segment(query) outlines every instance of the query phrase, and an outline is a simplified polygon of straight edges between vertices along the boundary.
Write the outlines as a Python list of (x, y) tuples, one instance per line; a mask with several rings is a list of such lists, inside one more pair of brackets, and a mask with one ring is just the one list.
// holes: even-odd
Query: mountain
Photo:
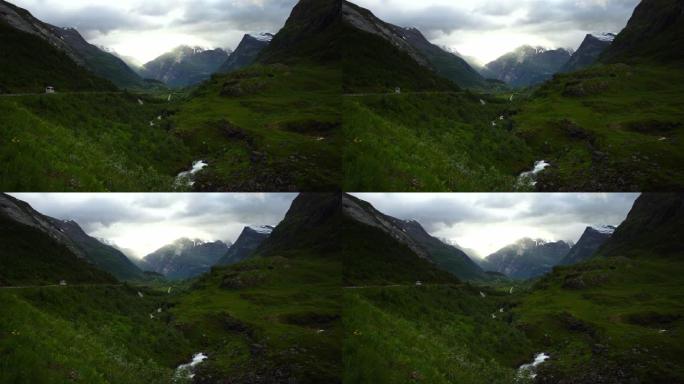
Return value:
[(143, 258), (144, 262), (150, 267), (152, 272), (160, 273), (170, 279), (184, 279), (194, 277), (202, 274), (206, 272), (224, 256), (228, 250), (230, 245), (221, 241), (209, 242), (204, 242), (200, 240), (193, 240), (185, 238), (181, 238), (147, 255)]
[(602, 226), (587, 227), (578, 241), (570, 250), (567, 254), (557, 265), (569, 265), (578, 263), (591, 258), (597, 251), (613, 234), (616, 228), (607, 224)]
[(237, 263), (249, 257), (259, 246), (262, 242), (270, 236), (274, 228), (272, 226), (264, 225), (266, 226), (251, 227), (249, 226), (245, 227), (233, 245), (228, 250), (224, 256), (217, 262), (217, 265), (228, 265)]
[(0, 285), (33, 285), (58, 284), (61, 280), (65, 280), (69, 283), (114, 283), (115, 279), (109, 274), (97, 268), (90, 263), (83, 251), (72, 242), (69, 237), (53, 224), (51, 218), (43, 215), (36, 211), (28, 204), (5, 194), (0, 194)]
[(260, 52), (269, 45), (272, 40), (274, 35), (267, 33), (262, 33), (257, 35), (245, 34), (243, 38), (235, 50), (221, 66), (217, 70), (218, 73), (228, 73), (248, 66), (255, 62)]
[(527, 279), (540, 276), (548, 272), (564, 258), (568, 253), (571, 248), (569, 244), (563, 241), (551, 242), (547, 242), (539, 239), (535, 240), (528, 238), (523, 238), (513, 244), (509, 245), (490, 255), (485, 258), (484, 263), (485, 269), (504, 274), (511, 278), (520, 279)]
[(681, 48), (684, 44), (684, 3), (680, 0), (642, 0), (635, 10), (626, 27), (619, 33), (614, 42), (601, 56), (601, 61), (607, 63), (630, 62), (642, 60), (661, 62), (674, 62), (684, 60), (684, 52)]
[(342, 198), (343, 213), (346, 219), (344, 239), (345, 255), (345, 280), (349, 283), (357, 283), (369, 280), (375, 283), (403, 283), (419, 281), (430, 282), (448, 282), (457, 280), (454, 276), (465, 279), (484, 278), (484, 272), (460, 250), (444, 243), (431, 236), (416, 221), (403, 221), (381, 213), (370, 204), (346, 193)]
[(644, 193), (635, 202), (625, 221), (616, 229), (612, 237), (599, 249), (599, 254), (606, 256), (627, 256), (645, 254), (651, 254), (655, 256), (664, 257), (670, 256), (680, 258), (684, 248), (684, 244), (681, 239), (684, 238), (684, 193)]
[(70, 57), (75, 63), (87, 69), (97, 76), (108, 80), (121, 87), (141, 85), (142, 79), (126, 64), (116, 56), (87, 42), (75, 28), (63, 28), (51, 25), (34, 18), (29, 12), (0, 0), (0, 19), (16, 29), (32, 34), (41, 38)]
[(340, 224), (341, 212), (341, 195), (337, 193), (301, 193), (294, 200), (284, 218), (275, 228), (270, 235), (257, 249), (254, 253), (260, 256), (286, 256), (290, 254), (299, 254), (303, 248), (309, 252), (314, 251), (320, 254), (337, 254), (341, 248), (340, 239), (342, 229)]
[(337, 65), (340, 57), (340, 45), (342, 38), (340, 34), (341, 18), (341, 0), (300, 0), (293, 9), (284, 26), (273, 38), (271, 42), (259, 55), (257, 61), (264, 64), (283, 63), (289, 64), (298, 62), (302, 62), (333, 65)]
[(166, 53), (143, 65), (140, 70), (140, 74), (142, 77), (161, 81), (171, 87), (184, 87), (200, 83), (206, 80), (224, 64), (231, 53), (219, 48), (211, 50), (206, 50), (199, 47), (179, 46), (170, 52)]
[[(436, 70), (423, 52), (424, 51), (438, 64), (443, 72), (454, 76), (471, 73), (463, 68), (470, 67), (459, 58), (444, 51), (426, 41), (420, 32), (401, 28), (385, 22), (378, 18), (370, 11), (344, 0), (341, 7), (343, 24), (341, 31), (342, 41), (342, 61), (345, 91), (350, 93), (366, 91), (383, 92), (394, 91), (396, 87), (406, 90), (440, 90), (444, 91), (457, 90), (458, 86), (437, 74)], [(466, 77), (462, 81), (468, 84), (474, 77)]]
[(53, 218), (48, 218), (52, 225), (68, 237), (75, 246), (79, 248), (88, 260), (93, 264), (99, 268), (110, 273), (120, 280), (127, 280), (142, 277), (142, 271), (126, 256), (119, 250), (96, 239), (86, 234), (76, 222), (71, 220), (61, 220)]
[(484, 78), (465, 60), (457, 55), (429, 42), (417, 28), (405, 28), (392, 25), (391, 26), (395, 33), (403, 40), (407, 42), (425, 58), (430, 66), (441, 76), (452, 81), (461, 87), (471, 87), (484, 86), (486, 82)]
[(82, 65), (96, 75), (109, 80), (118, 86), (122, 88), (134, 86), (141, 86), (143, 79), (121, 59), (115, 55), (87, 42), (79, 33), (75, 28), (63, 28), (50, 26), (51, 32), (61, 40), (66, 43)]
[(567, 63), (571, 56), (570, 52), (564, 49), (547, 50), (541, 47), (533, 47), (525, 45), (489, 63), (485, 67), (485, 75), (505, 82), (510, 85), (516, 87), (525, 87), (541, 83), (549, 79), (556, 73)]
[(586, 68), (595, 63), (601, 55), (612, 43), (617, 35), (610, 33), (605, 33), (603, 34), (587, 34), (577, 51), (575, 51), (566, 64), (561, 68), (560, 72), (571, 72)]
[(0, 49), (3, 53), (0, 57), (0, 93), (21, 92), (44, 92), (46, 85), (54, 86), (58, 91), (114, 90), (115, 88), (110, 82), (94, 75), (85, 68), (83, 60), (77, 55), (69, 45), (53, 32), (54, 27), (35, 18), (27, 11), (4, 1), (0, 0)]
[[(264, 240), (252, 257), (235, 264), (213, 267), (194, 281), (189, 293), (178, 301), (173, 313), (184, 314), (181, 321), (202, 335), (201, 350), (212, 351), (210, 356), (195, 373), (194, 381), (212, 383), (341, 383), (343, 375), (342, 340), (345, 329), (342, 322), (343, 306), (341, 276), (342, 276), (340, 194), (330, 193), (303, 193), (295, 198), (284, 218), (273, 230), (271, 236)], [(231, 358), (218, 358), (225, 354)]]

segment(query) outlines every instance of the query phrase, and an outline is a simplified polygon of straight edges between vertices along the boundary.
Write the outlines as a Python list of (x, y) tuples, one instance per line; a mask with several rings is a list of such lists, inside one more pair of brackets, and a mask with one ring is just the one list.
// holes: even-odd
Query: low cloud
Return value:
[(179, 193), (157, 194), (135, 194), (99, 193), (88, 194), (34, 193), (15, 193), (15, 197), (30, 204), (41, 213), (60, 219), (76, 221), (90, 236), (104, 239), (122, 248), (129, 248), (136, 256), (141, 257), (180, 237), (197, 238), (204, 240), (235, 241), (245, 225), (276, 225), (281, 221), (296, 195), (288, 193), (262, 193), (183, 194)]
[(540, 238), (550, 240), (577, 241), (586, 226), (603, 224), (618, 225), (624, 220), (638, 194), (575, 194), (571, 193), (553, 194), (526, 194), (520, 193), (498, 194), (488, 194), (355, 194), (360, 198), (368, 201), (384, 213), (403, 219), (416, 219), (434, 236), (447, 239), (462, 246), (476, 250), (479, 256), (483, 257), (522, 237)]

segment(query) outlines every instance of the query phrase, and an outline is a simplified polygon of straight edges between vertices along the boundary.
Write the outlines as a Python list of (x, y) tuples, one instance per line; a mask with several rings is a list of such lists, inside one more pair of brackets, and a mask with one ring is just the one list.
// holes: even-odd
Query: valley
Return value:
[[(353, 383), (511, 383), (680, 382), (684, 374), (676, 358), (681, 351), (681, 329), (684, 311), (680, 301), (682, 194), (642, 194), (619, 226), (587, 226), (577, 243), (523, 239), (481, 260), (428, 233), (418, 221), (399, 219), (376, 210), (370, 203), (352, 195), (303, 193), (296, 197), (277, 227), (245, 227), (234, 244), (182, 239), (137, 262), (111, 246), (83, 233), (76, 223), (43, 216), (25, 203), (4, 194), (1, 204), (0, 295), (4, 310), (0, 319), (0, 382), (136, 382), (142, 378), (151, 382), (235, 383), (326, 382)], [(165, 251), (168, 267), (154, 267), (156, 258)], [(544, 356), (536, 366), (520, 368), (536, 359)]]

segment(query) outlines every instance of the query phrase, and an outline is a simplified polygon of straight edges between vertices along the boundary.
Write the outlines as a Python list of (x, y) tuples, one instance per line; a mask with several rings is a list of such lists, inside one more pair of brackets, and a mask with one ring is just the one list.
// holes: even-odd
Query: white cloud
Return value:
[(185, 194), (177, 193), (147, 194), (133, 193), (129, 194), (109, 193), (14, 193), (13, 196), (28, 203), (39, 212), (56, 218), (74, 220), (91, 236), (104, 239), (120, 247), (133, 251), (134, 256), (141, 257), (181, 237), (196, 238), (208, 241), (235, 241), (245, 225), (276, 225), (284, 216), (292, 201), (296, 195), (287, 193), (220, 193), (203, 193)]
[(473, 57), (483, 64), (493, 60), (523, 44), (539, 45), (551, 48), (577, 48), (587, 33), (598, 32), (619, 32), (626, 24), (639, 0), (429, 0), (353, 0), (356, 4), (369, 9), (388, 22), (404, 26), (412, 25), (418, 27), (431, 41), (441, 46), (448, 46), (464, 55)]
[(480, 257), (484, 257), (523, 237), (539, 238), (547, 240), (577, 241), (587, 226), (600, 224), (619, 225), (625, 218), (638, 194), (578, 194), (572, 193), (550, 194), (535, 193), (529, 194), (518, 193), (496, 194), (479, 193), (469, 194), (403, 194), (363, 193), (356, 196), (369, 202), (382, 212), (401, 219), (415, 219), (421, 223), (429, 233), (436, 237), (445, 239), (476, 251)]
[(75, 27), (90, 43), (112, 49), (122, 55), (132, 57), (139, 63), (147, 62), (179, 45), (196, 45), (209, 48), (235, 48), (245, 33), (262, 32), (277, 32), (284, 24), (292, 8), (297, 0), (118, 0), (114, 2), (107, 0), (12, 0), (16, 5), (28, 10), (36, 17), (46, 22), (59, 26)]

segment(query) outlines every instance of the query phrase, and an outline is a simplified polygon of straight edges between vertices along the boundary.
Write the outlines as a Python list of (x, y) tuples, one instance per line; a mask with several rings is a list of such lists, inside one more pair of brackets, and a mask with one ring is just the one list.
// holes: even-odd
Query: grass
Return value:
[(646, 383), (683, 382), (684, 369), (678, 361), (682, 351), (681, 327), (684, 321), (684, 307), (682, 303), (682, 264), (675, 259), (654, 259), (653, 255), (644, 254), (630, 259), (622, 257), (600, 258), (587, 263), (558, 268), (535, 283), (515, 284), (514, 293), (509, 293), (511, 283), (490, 285), (444, 284), (373, 286), (344, 290), (344, 383), (519, 383), (527, 380), (516, 375), (517, 366), (532, 361), (536, 353), (545, 352), (552, 357), (538, 368), (536, 383), (642, 382)]
[(590, 190), (613, 191), (644, 191), (677, 190), (684, 184), (684, 174), (680, 165), (684, 160), (684, 148), (680, 139), (684, 117), (684, 103), (681, 97), (684, 92), (684, 72), (674, 67), (617, 64), (595, 67), (575, 73), (559, 75), (539, 88), (528, 101), (522, 104), (519, 112), (514, 118), (516, 134), (523, 139), (537, 156), (550, 162), (552, 166), (539, 177), (538, 189), (546, 191), (586, 191)]
[(278, 382), (319, 383), (339, 383), (341, 375), (340, 274), (341, 266), (339, 262), (310, 255), (300, 255), (293, 258), (276, 257), (258, 258), (228, 267), (215, 267), (211, 273), (199, 279), (190, 292), (179, 300), (172, 311), (180, 328), (187, 329), (189, 334), (210, 358), (199, 367), (198, 374), (202, 377), (226, 377), (237, 383), (258, 381), (259, 377), (267, 377)]
[[(181, 140), (170, 134), (167, 116), (173, 112), (173, 106), (154, 97), (137, 96), (125, 93), (106, 94), (62, 94), (0, 98), (0, 126), (3, 134), (0, 140), (0, 189), (8, 191), (167, 191), (172, 189), (175, 174), (189, 166), (191, 159), (189, 152)], [(138, 104), (138, 99), (144, 100), (144, 105)], [(156, 126), (150, 126), (150, 121), (154, 121)], [(157, 116), (164, 116), (160, 122)]]
[(529, 295), (524, 296), (514, 311), (516, 327), (524, 330), (532, 342), (551, 355), (540, 374), (546, 377), (565, 378), (574, 377), (580, 382), (610, 379), (626, 382), (633, 380), (640, 382), (681, 382), (684, 378), (684, 367), (677, 361), (682, 352), (681, 326), (684, 318), (684, 307), (682, 303), (682, 266), (679, 261), (656, 259), (651, 255), (633, 258), (611, 257), (569, 267), (558, 268), (550, 275), (540, 280)]
[[(486, 289), (487, 298), (481, 298), (478, 289), (468, 285), (409, 286), (386, 287), (346, 290), (345, 295), (344, 324), (345, 328), (344, 351), (344, 383), (513, 383), (515, 376), (515, 366), (527, 355), (532, 353), (533, 349), (523, 333), (509, 326), (506, 321), (507, 313), (499, 314), (499, 309), (507, 306), (505, 299)], [(494, 312), (502, 317), (495, 319), (491, 317)]]
[[(175, 366), (184, 361), (192, 350), (183, 335), (169, 323), (171, 319), (165, 311), (158, 315), (155, 311), (161, 306), (165, 307), (163, 295), (145, 290), (143, 299), (136, 294), (138, 290), (130, 287), (82, 287), (69, 286), (65, 287), (0, 290), (0, 305), (3, 309), (0, 322), (0, 383), (55, 383), (76, 382), (99, 383), (130, 383), (134, 382), (167, 383), (171, 382)], [(157, 314), (155, 320), (149, 317), (150, 312)]]
[(265, 66), (258, 65), (227, 75), (217, 75), (195, 91), (189, 101), (183, 105), (173, 119), (174, 131), (188, 146), (195, 157), (204, 159), (210, 165), (197, 176), (196, 189), (225, 191), (234, 190), (327, 190), (336, 188), (340, 182), (339, 130), (340, 120), (340, 73), (336, 70), (318, 66), (287, 66), (276, 64)]
[[(344, 181), (345, 191), (508, 191), (516, 189), (516, 175), (523, 170), (533, 167), (534, 157), (523, 141), (510, 133), (510, 104), (506, 98), (479, 96), (469, 92), (452, 93), (427, 93), (392, 95), (371, 95), (359, 97), (345, 97), (343, 102), (344, 118), (343, 130), (346, 141), (343, 149)], [(480, 104), (480, 99), (485, 99), (486, 105)]]

